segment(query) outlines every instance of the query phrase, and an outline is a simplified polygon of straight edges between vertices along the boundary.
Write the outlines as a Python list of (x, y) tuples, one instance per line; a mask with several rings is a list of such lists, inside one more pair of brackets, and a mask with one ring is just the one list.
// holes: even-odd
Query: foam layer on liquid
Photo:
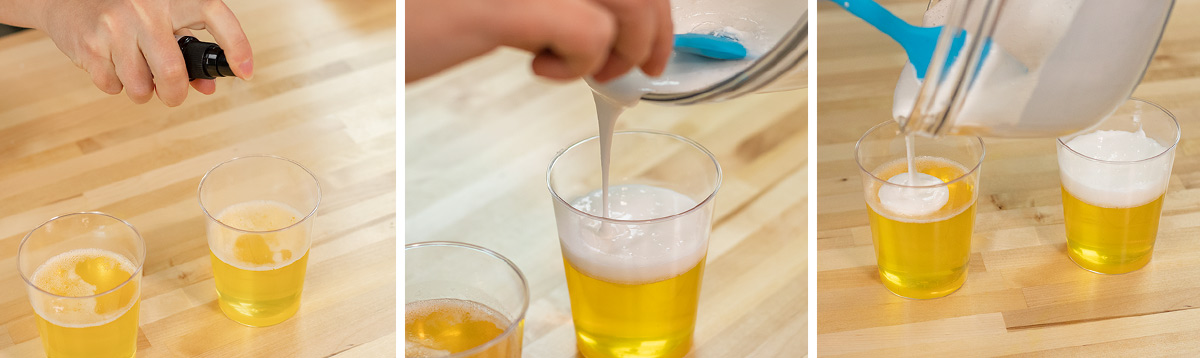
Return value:
[[(660, 281), (680, 275), (697, 265), (706, 253), (709, 222), (703, 212), (694, 212), (662, 223), (633, 225), (603, 222), (574, 215), (562, 215), (573, 221), (559, 226), (564, 255), (572, 265), (588, 276), (616, 283), (636, 284)], [(610, 187), (610, 218), (621, 220), (645, 220), (659, 218), (681, 213), (696, 206), (697, 202), (682, 194), (668, 189), (645, 185), (618, 185)], [(601, 191), (597, 190), (572, 201), (572, 207), (598, 217), (601, 213)]]
[[(129, 279), (137, 269), (136, 265), (124, 256), (107, 250), (92, 248), (70, 250), (49, 259), (37, 268), (31, 278), (34, 285), (44, 291), (63, 297), (84, 297), (96, 295), (116, 288)], [(137, 285), (127, 285), (118, 290), (100, 297), (88, 298), (49, 298), (44, 295), (35, 295), (32, 304), (35, 311), (39, 316), (58, 326), (79, 328), (102, 325), (118, 318), (137, 302)]]
[[(908, 172), (898, 174), (888, 179), (889, 183), (896, 184), (881, 187), (878, 193), (880, 204), (889, 211), (908, 216), (922, 216), (934, 213), (943, 207), (949, 200), (949, 189), (944, 186), (921, 188), (925, 186), (930, 186), (945, 183), (938, 178), (924, 173), (916, 173), (910, 176)], [(916, 182), (910, 182), (915, 176)]]
[(304, 217), (299, 211), (285, 204), (273, 201), (258, 200), (234, 204), (221, 211), (216, 217), (221, 223), (247, 232), (231, 230), (211, 222), (208, 233), (212, 252), (222, 261), (240, 269), (258, 271), (272, 270), (286, 266), (301, 258), (307, 252), (308, 240), (307, 226), (302, 225), (278, 232), (265, 232), (284, 228), (294, 224)]
[(1128, 163), (1102, 163), (1082, 157), (1064, 148), (1059, 148), (1058, 157), (1063, 187), (1077, 198), (1090, 204), (1103, 207), (1118, 208), (1134, 207), (1153, 201), (1166, 192), (1174, 155), (1166, 155), (1149, 159), (1166, 151), (1165, 147), (1152, 138), (1147, 137), (1144, 132), (1112, 131), (1101, 130), (1075, 137), (1066, 142), (1067, 147), (1087, 157), (1112, 162), (1132, 162)]
[(423, 357), (442, 357), (472, 349), (499, 337), (510, 324), (500, 313), (480, 303), (457, 299), (433, 299), (405, 303), (405, 356), (410, 358)]

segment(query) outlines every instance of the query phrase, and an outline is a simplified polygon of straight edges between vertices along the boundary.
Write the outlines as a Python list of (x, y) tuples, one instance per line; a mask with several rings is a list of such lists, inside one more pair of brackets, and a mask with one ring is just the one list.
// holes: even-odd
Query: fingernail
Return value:
[(243, 75), (243, 80), (249, 80), (253, 78), (253, 60), (251, 59), (243, 62), (239, 67), (240, 71)]

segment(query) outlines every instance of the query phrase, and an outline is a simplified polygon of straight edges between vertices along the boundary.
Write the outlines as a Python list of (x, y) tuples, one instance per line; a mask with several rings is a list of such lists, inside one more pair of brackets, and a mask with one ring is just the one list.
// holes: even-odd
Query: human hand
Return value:
[[(156, 92), (161, 101), (168, 106), (178, 106), (186, 99), (189, 82), (183, 58), (175, 35), (190, 35), (192, 30), (208, 30), (222, 47), (236, 75), (243, 79), (250, 79), (254, 70), (250, 45), (238, 21), (230, 9), (221, 0), (46, 0), (36, 27), (46, 32), (60, 49), (78, 66), (87, 71), (98, 88), (109, 94), (121, 93), (122, 87), (134, 103), (146, 103)], [(213, 80), (194, 80), (189, 84), (201, 93), (211, 94), (216, 90)]]
[[(601, 83), (611, 80), (637, 66), (647, 75), (656, 76), (662, 73), (673, 47), (673, 26), (670, 14), (670, 3), (666, 0), (593, 0), (580, 2), (594, 5), (589, 9), (581, 3), (578, 8), (540, 14), (525, 12), (526, 18), (511, 24), (513, 31), (507, 40), (509, 45), (536, 53), (532, 66), (535, 74), (556, 79), (568, 79), (590, 75)], [(573, 3), (569, 1), (550, 0), (555, 3)], [(542, 36), (527, 36), (532, 33)], [(546, 26), (542, 30), (535, 26)], [(594, 6), (599, 5), (599, 12)], [(542, 2), (538, 0), (522, 0)]]
[(669, 0), (411, 0), (406, 3), (406, 81), (414, 81), (501, 46), (515, 47), (536, 54), (531, 64), (535, 74), (554, 79), (572, 79), (590, 75), (600, 82), (611, 80), (637, 66), (648, 75), (655, 76), (662, 74), (673, 48), (673, 30)]

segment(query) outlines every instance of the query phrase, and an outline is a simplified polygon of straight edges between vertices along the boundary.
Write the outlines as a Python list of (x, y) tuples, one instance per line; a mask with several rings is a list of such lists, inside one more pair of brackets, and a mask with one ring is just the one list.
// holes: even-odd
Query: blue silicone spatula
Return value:
[[(896, 16), (872, 0), (829, 0), (859, 18), (865, 21), (890, 37), (904, 48), (909, 60), (913, 65), (919, 79), (924, 79), (928, 67), (939, 36), (942, 30), (942, 26), (930, 27), (922, 27), (909, 24)], [(947, 63), (953, 62), (962, 46), (963, 39), (961, 35), (956, 37), (952, 43)], [(984, 43), (983, 54), (986, 56), (991, 44), (990, 40)]]
[(676, 34), (674, 38), (674, 49), (677, 51), (714, 59), (723, 60), (735, 60), (744, 59), (747, 55), (747, 51), (745, 47), (735, 40), (725, 37), (709, 34), (705, 34), (687, 33), (689, 34)]

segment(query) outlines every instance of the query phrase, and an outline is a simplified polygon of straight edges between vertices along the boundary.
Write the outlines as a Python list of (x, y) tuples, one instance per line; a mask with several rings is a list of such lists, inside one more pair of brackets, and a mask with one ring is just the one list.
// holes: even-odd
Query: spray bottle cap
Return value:
[(228, 63), (223, 50), (215, 43), (204, 42), (192, 36), (181, 36), (177, 40), (184, 57), (185, 64), (189, 78), (189, 80), (202, 79), (213, 79), (219, 77), (235, 76)]

